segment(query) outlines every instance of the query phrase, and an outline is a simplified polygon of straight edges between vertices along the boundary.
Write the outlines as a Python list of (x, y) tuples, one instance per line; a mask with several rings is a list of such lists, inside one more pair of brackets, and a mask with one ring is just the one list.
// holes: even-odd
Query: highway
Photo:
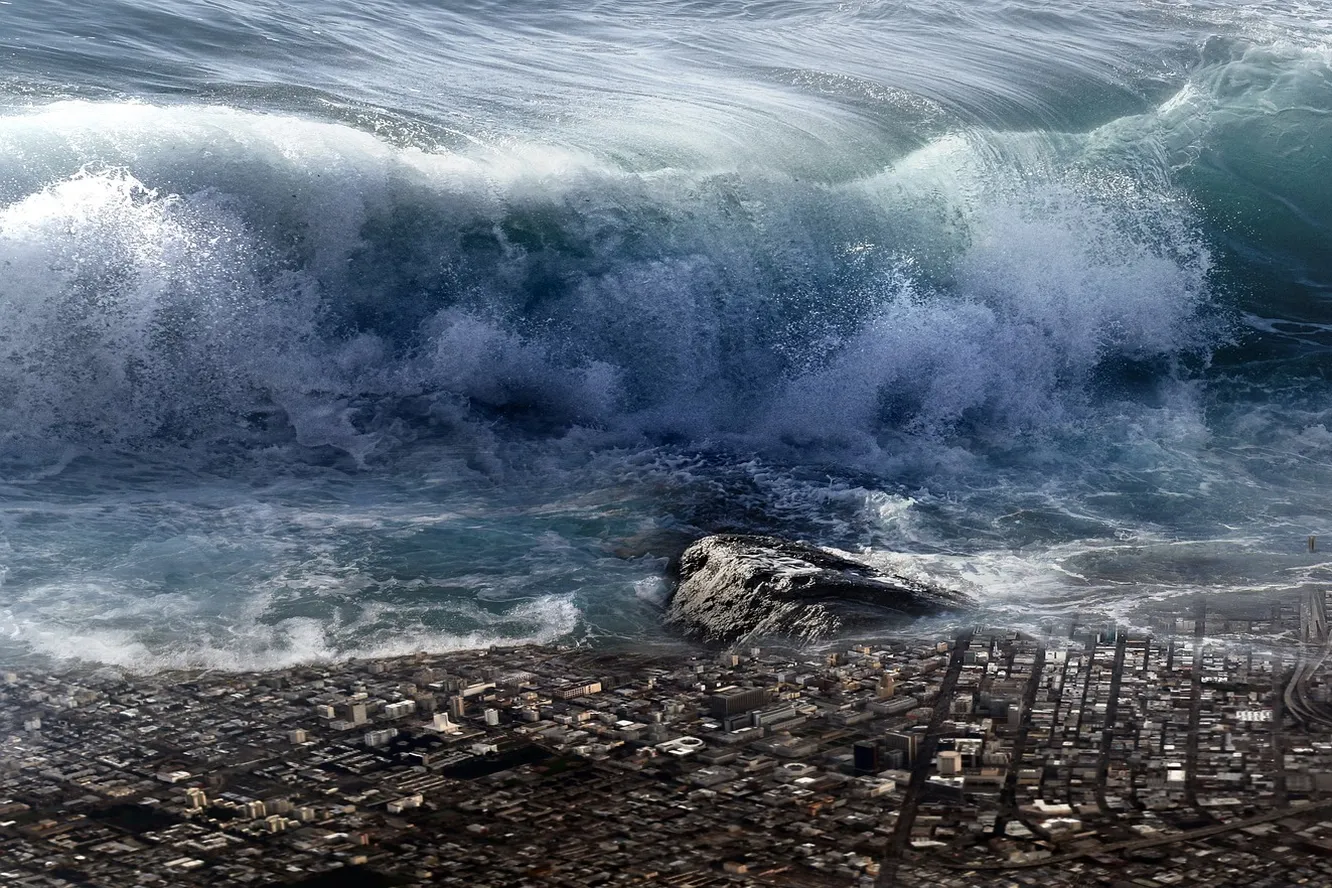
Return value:
[[(1319, 671), (1332, 653), (1332, 637), (1321, 620), (1312, 621), (1310, 641), (1318, 646), (1312, 651), (1302, 649), (1297, 655), (1295, 665), (1284, 689), (1283, 701), (1286, 712), (1309, 728), (1332, 728), (1332, 712), (1326, 704), (1315, 701), (1309, 695), (1308, 683)], [(1325, 595), (1321, 588), (1309, 595)]]
[(1284, 690), (1283, 701), (1285, 709), (1290, 715), (1309, 728), (1332, 728), (1332, 715), (1325, 704), (1313, 700), (1309, 694), (1308, 683), (1323, 665), (1332, 651), (1326, 639), (1320, 648), (1311, 654), (1303, 652), (1297, 655), (1296, 662)]

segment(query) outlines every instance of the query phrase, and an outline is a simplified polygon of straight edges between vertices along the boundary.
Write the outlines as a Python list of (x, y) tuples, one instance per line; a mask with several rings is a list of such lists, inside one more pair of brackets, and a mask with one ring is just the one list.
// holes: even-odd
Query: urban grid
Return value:
[(263, 673), (176, 672), (135, 678), (107, 669), (51, 674), (7, 671), (0, 682), (0, 883), (9, 886), (526, 886), (891, 885), (1324, 886), (1332, 884), (1332, 702), (1324, 666), (1329, 643), (1322, 591), (1256, 615), (1237, 617), (1197, 610), (1155, 616), (1150, 631), (1105, 625), (1029, 634), (976, 627), (941, 640), (846, 645), (832, 651), (613, 652), (537, 646), (304, 666)]

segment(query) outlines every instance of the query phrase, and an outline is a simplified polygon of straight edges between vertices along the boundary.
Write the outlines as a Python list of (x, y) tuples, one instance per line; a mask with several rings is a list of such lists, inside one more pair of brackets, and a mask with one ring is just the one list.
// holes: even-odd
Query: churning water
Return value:
[(657, 639), (665, 557), (684, 536), (715, 530), (769, 531), (874, 554), (898, 569), (970, 588), (997, 619), (1022, 625), (1073, 612), (1131, 619), (1142, 602), (1199, 592), (1257, 602), (1322, 575), (1302, 540), (1332, 526), (1332, 174), (1332, 5), (1264, 2), (870, 2), (693, 0), (428, 3), (424, 0), (0, 0), (0, 660), (245, 667), (327, 656), (477, 645), (500, 639)]

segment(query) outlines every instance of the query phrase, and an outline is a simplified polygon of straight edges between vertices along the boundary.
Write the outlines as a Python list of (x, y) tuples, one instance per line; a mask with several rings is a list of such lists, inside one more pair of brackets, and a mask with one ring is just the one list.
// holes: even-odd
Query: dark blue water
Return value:
[(1332, 401), (1326, 380), (1332, 334), (1332, 7), (1325, 3), (786, 2), (492, 3), (120, 2), (0, 2), (0, 660), (85, 659), (123, 664), (243, 666), (359, 652), (449, 648), (501, 639), (658, 638), (664, 559), (681, 538), (711, 530), (767, 530), (874, 555), (898, 569), (969, 587), (997, 619), (1024, 625), (1072, 612), (1135, 619), (1144, 603), (1199, 593), (1256, 604), (1324, 575), (1303, 540), (1331, 528)]

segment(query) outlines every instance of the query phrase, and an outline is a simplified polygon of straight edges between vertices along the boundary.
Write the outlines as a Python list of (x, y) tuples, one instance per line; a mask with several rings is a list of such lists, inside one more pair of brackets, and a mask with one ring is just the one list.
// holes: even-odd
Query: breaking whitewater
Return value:
[[(259, 668), (308, 659), (472, 647), (498, 641), (660, 641), (668, 560), (690, 540), (711, 532), (773, 533), (861, 554), (894, 573), (966, 591), (992, 619), (1023, 627), (1072, 618), (1139, 620), (1145, 603), (1204, 594), (1263, 607), (1276, 593), (1326, 578), (1303, 539), (1327, 528), (1331, 406), (1327, 390), (1332, 74), (1318, 16), (1113, 4), (1095, 14), (999, 3), (892, 13), (872, 4), (828, 16), (803, 7), (652, 4), (634, 20), (556, 8), (533, 44), (534, 12), (486, 6), (452, 14), (401, 3), (327, 9), (319, 26), (299, 27), (256, 0), (241, 18), (209, 18), (189, 2), (157, 10), (187, 40), (134, 42), (132, 3), (86, 10), (100, 43), (77, 43), (71, 22), (22, 20), (4, 44), (25, 71), (0, 82), (0, 653), (5, 662), (91, 661), (131, 667)], [(366, 65), (353, 46), (358, 13), (385, 43), (415, 48), (403, 67)], [(256, 28), (283, 48), (250, 50)]]

